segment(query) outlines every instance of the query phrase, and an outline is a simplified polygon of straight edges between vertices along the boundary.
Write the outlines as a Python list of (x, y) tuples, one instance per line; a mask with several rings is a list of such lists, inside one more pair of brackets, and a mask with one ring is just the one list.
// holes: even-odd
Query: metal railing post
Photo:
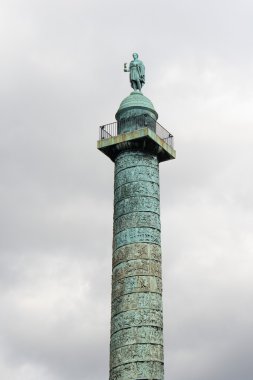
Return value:
[(148, 114), (137, 116), (133, 116), (126, 119), (122, 119), (119, 123), (115, 122), (100, 126), (100, 139), (104, 139), (116, 136), (118, 135), (118, 127), (123, 127), (126, 122), (131, 123), (135, 129), (144, 128), (142, 127), (147, 127), (152, 130), (163, 140), (169, 145), (173, 148), (174, 146), (174, 139), (173, 135), (169, 132), (156, 121), (153, 117)]

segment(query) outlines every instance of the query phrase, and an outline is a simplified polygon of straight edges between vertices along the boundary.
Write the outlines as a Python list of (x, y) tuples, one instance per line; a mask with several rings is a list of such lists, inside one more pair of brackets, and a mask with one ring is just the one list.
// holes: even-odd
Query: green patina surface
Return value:
[(141, 129), (125, 133), (109, 138), (97, 141), (97, 148), (105, 154), (114, 161), (122, 145), (129, 143), (133, 141), (141, 143), (143, 142), (143, 149), (145, 149), (146, 141), (150, 144), (148, 150), (152, 150), (155, 151), (159, 162), (161, 162), (176, 158), (176, 151), (156, 134), (155, 132), (146, 127)]
[[(111, 328), (110, 351), (110, 380), (164, 380), (162, 293), (160, 202), (159, 179), (159, 162), (174, 159), (176, 155), (175, 150), (158, 136), (151, 128), (132, 129), (132, 123), (124, 123), (125, 133), (121, 133), (117, 136), (98, 141), (98, 148), (115, 162), (114, 193), (113, 257), (112, 281)], [(116, 116), (118, 121), (123, 119), (130, 120), (132, 116), (143, 115), (148, 112), (156, 121), (157, 115), (151, 102), (139, 92), (134, 92), (122, 102)]]
[(130, 73), (129, 77), (131, 86), (134, 90), (135, 91), (141, 91), (141, 89), (145, 82), (145, 67), (142, 61), (139, 60), (138, 53), (133, 53), (133, 59), (130, 63), (128, 69), (127, 67), (127, 63), (124, 64), (124, 71)]
[(125, 109), (128, 108), (135, 108), (135, 109), (139, 107), (143, 109), (146, 109), (151, 110), (156, 114), (155, 108), (154, 107), (151, 101), (140, 92), (132, 92), (131, 94), (124, 99), (121, 103), (119, 107), (119, 109), (116, 115), (117, 115)]
[[(112, 306), (110, 360), (110, 380), (163, 379), (162, 289), (161, 268), (159, 183), (159, 163), (156, 155), (134, 150), (128, 150), (120, 153), (115, 160), (114, 211), (113, 261), (112, 284)], [(152, 255), (151, 250), (156, 251), (156, 255)], [(117, 259), (121, 251), (121, 261)]]

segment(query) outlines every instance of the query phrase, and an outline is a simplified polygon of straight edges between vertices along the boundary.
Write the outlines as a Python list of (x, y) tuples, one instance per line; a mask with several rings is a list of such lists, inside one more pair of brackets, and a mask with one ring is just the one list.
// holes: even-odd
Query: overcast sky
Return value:
[(112, 122), (120, 102), (131, 92), (127, 74), (123, 72), (123, 62), (129, 62), (134, 51), (138, 52), (146, 67), (146, 82), (143, 93), (152, 100), (159, 115), (159, 122), (175, 136), (176, 160), (160, 164), (163, 263), (165, 363), (166, 380), (252, 380), (253, 302), (252, 250), (253, 202), (253, 48), (253, 4), (251, 0), (180, 0), (133, 1), (111, 0), (0, 0), (0, 75), (1, 161), (0, 192), (1, 196), (0, 315), (0, 379), (6, 380), (108, 380), (109, 360), (110, 295), (113, 189), (113, 163), (96, 149), (99, 125)]

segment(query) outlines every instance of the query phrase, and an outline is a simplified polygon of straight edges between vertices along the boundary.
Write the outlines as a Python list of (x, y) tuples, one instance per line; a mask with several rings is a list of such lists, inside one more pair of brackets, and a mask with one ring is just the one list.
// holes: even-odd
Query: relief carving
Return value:
[(112, 284), (112, 297), (113, 301), (114, 299), (123, 295), (126, 294), (138, 292), (152, 292), (161, 294), (162, 292), (162, 282), (160, 278), (151, 276), (131, 276), (133, 277), (128, 277), (121, 279), (118, 281)]
[(136, 243), (127, 245), (121, 247), (114, 251), (113, 256), (113, 267), (117, 265), (121, 262), (130, 260), (139, 259), (150, 259), (154, 260), (161, 261), (161, 249), (160, 245), (153, 244), (147, 243)]
[(116, 368), (112, 368), (110, 372), (110, 380), (134, 380), (138, 379), (153, 380), (164, 380), (164, 372), (163, 363), (159, 362), (137, 362), (135, 363), (124, 364)]
[(159, 166), (157, 156), (139, 151), (128, 150), (119, 154), (115, 160), (114, 209), (113, 269), (112, 282), (112, 306), (110, 356), (110, 380), (132, 380), (141, 379), (164, 380), (163, 355), (163, 339), (162, 294), (160, 231), (159, 173)]
[(160, 203), (158, 199), (152, 197), (148, 197), (141, 196), (137, 197), (126, 198), (116, 203), (114, 207), (114, 220), (115, 220), (119, 217), (125, 214), (138, 211), (148, 211), (160, 214)]
[(115, 173), (117, 173), (122, 170), (126, 168), (138, 166), (153, 166), (154, 168), (158, 168), (158, 161), (156, 156), (154, 155), (149, 155), (145, 152), (146, 153), (140, 152), (124, 152), (117, 157), (115, 161)]
[(163, 346), (159, 345), (151, 344), (132, 344), (134, 345), (129, 345), (119, 348), (115, 350), (110, 353), (110, 368), (116, 367), (123, 364), (138, 361), (158, 361), (163, 362)]
[(115, 203), (120, 200), (128, 197), (141, 195), (148, 196), (157, 197), (155, 198), (159, 199), (159, 186), (157, 183), (146, 181), (138, 181), (138, 177), (135, 182), (130, 182), (118, 187), (115, 191), (114, 198)]
[(134, 212), (123, 215), (115, 220), (114, 225), (114, 234), (115, 234), (127, 228), (136, 227), (152, 227), (157, 229), (160, 230), (160, 217), (158, 214), (151, 212)]
[(143, 379), (148, 380), (146, 379), (164, 380), (164, 367), (162, 362), (147, 362), (138, 362), (134, 363), (124, 364), (116, 368), (111, 369), (110, 374), (110, 380), (125, 380), (127, 379), (132, 380), (139, 379)]
[(133, 310), (124, 312), (113, 317), (111, 323), (111, 332), (112, 334), (117, 331), (126, 328), (137, 326), (154, 326), (162, 328), (163, 324), (162, 311), (154, 310), (147, 310)]
[(112, 351), (123, 346), (140, 343), (147, 343), (154, 344), (163, 345), (163, 336), (162, 329), (157, 327), (145, 326), (135, 327), (121, 330), (112, 335), (111, 342), (110, 346)]
[(113, 271), (112, 280), (113, 282), (117, 281), (122, 278), (130, 276), (143, 275), (149, 275), (159, 277), (161, 278), (161, 263), (156, 261), (144, 259), (140, 259), (136, 260), (132, 260), (125, 262), (121, 263), (114, 268)]
[(157, 183), (159, 186), (159, 172), (157, 168), (155, 168), (147, 166), (136, 166), (134, 167), (127, 168), (123, 170), (122, 170), (115, 175), (115, 190), (120, 186), (121, 186), (127, 183), (137, 181), (135, 180), (143, 181), (147, 181)]
[(132, 294), (127, 294), (117, 298), (113, 301), (112, 302), (112, 316), (113, 316), (122, 312), (130, 310), (143, 309), (152, 309), (160, 311), (162, 311), (162, 298), (161, 294), (157, 293), (130, 293)]
[(113, 248), (114, 250), (124, 245), (125, 245), (138, 242), (143, 242), (154, 243), (160, 245), (161, 242), (160, 231), (153, 228), (142, 227), (140, 228), (131, 228), (124, 230), (120, 232), (114, 236), (113, 244)]

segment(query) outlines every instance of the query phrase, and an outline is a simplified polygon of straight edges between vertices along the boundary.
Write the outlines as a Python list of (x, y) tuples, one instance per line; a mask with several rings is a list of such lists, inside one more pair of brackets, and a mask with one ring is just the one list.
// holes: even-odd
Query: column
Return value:
[(131, 150), (125, 150), (118, 155), (115, 161), (114, 203), (113, 267), (112, 276), (111, 340), (110, 345), (110, 380), (164, 380), (163, 369), (163, 342), (162, 293), (161, 261), (160, 224), (159, 175), (159, 167), (156, 155), (141, 151)]

